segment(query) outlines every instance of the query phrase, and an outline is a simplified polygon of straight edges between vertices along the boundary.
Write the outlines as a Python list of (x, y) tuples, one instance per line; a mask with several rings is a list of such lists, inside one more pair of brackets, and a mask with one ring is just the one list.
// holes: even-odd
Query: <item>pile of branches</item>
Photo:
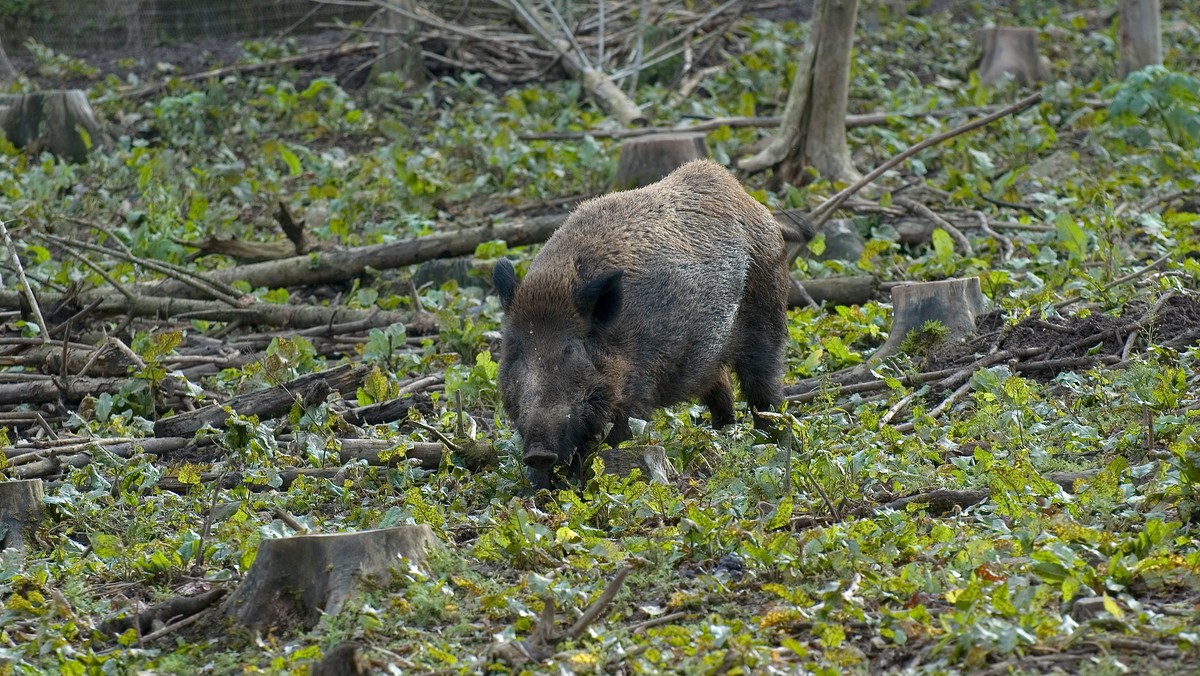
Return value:
[[(727, 31), (740, 19), (747, 3), (741, 0), (654, 1), (641, 0), (549, 2), (536, 0), (430, 0), (403, 6), (393, 0), (363, 0), (385, 12), (396, 12), (420, 25), (417, 38), (424, 58), (445, 64), (452, 68), (483, 73), (497, 82), (510, 83), (544, 78), (556, 71), (564, 55), (547, 43), (547, 38), (561, 44), (582, 59), (619, 81), (636, 81), (643, 71), (671, 62), (676, 83), (701, 65), (726, 39)], [(375, 36), (391, 32), (372, 21), (361, 27), (343, 28)], [(529, 16), (542, 16), (545, 31), (530, 31)]]

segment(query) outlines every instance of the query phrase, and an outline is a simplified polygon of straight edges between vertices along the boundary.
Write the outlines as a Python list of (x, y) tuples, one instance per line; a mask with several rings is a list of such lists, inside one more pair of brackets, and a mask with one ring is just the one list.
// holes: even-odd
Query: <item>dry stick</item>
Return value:
[(58, 245), (69, 255), (75, 258), (98, 274), (128, 300), (133, 301), (133, 295), (104, 269), (70, 246), (66, 244)]
[[(1161, 266), (1170, 259), (1173, 253), (1167, 253), (1144, 267), (1115, 280), (1100, 288), (1100, 293), (1106, 292), (1117, 286), (1136, 279), (1156, 269)], [(1072, 298), (1061, 301), (1053, 306), (1056, 309), (1062, 309), (1082, 300), (1082, 296), (1077, 296)]]
[(277, 506), (273, 508), (273, 515), (282, 521), (291, 528), (298, 534), (307, 534), (311, 531), (298, 522), (295, 517), (281, 507)]
[(5, 222), (0, 218), (0, 234), (3, 238), (5, 245), (10, 252), (22, 291), (25, 296), (36, 323), (40, 330), (40, 337), (43, 343), (49, 343), (50, 335), (36, 298), (26, 276), (14, 243), (11, 238)]
[(974, 257), (974, 251), (969, 241), (959, 229), (925, 205), (915, 200), (905, 197), (896, 197), (893, 201), (928, 219), (941, 228), (955, 240), (965, 256)]
[(118, 90), (118, 94), (128, 99), (136, 100), (156, 93), (166, 88), (170, 81), (175, 80), (186, 82), (217, 78), (233, 74), (245, 74), (282, 66), (327, 59), (333, 57), (349, 56), (360, 52), (378, 49), (378, 44), (373, 42), (354, 45), (345, 45), (341, 43), (332, 47), (319, 48), (303, 53), (259, 63), (234, 65), (182, 76), (137, 88), (126, 88)]
[(642, 632), (654, 627), (664, 625), (686, 617), (690, 614), (686, 611), (678, 611), (647, 620), (634, 626), (629, 630), (631, 634)]
[(39, 237), (60, 246), (73, 244), (93, 252), (112, 256), (163, 274), (235, 308), (242, 308), (245, 304), (240, 299), (231, 295), (207, 278), (188, 271), (181, 272), (166, 264), (138, 257), (130, 253), (85, 242), (76, 241), (45, 233), (40, 233)]
[(889, 159), (859, 180), (828, 199), (820, 205), (810, 214), (814, 228), (820, 228), (837, 209), (850, 197), (875, 180), (884, 173), (922, 150), (1013, 114), (1018, 113), (1042, 100), (1042, 92), (1037, 92), (1013, 104), (984, 117), (977, 119), (945, 132), (923, 140)]
[(619, 591), (630, 570), (628, 566), (621, 566), (616, 572), (614, 577), (597, 600), (590, 606), (570, 628), (565, 635), (566, 638), (575, 639), (582, 635), (586, 628), (597, 619)]
[[(778, 127), (782, 120), (781, 116), (733, 116), (709, 119), (695, 124), (648, 127), (633, 129), (553, 132), (532, 132), (520, 135), (521, 140), (580, 140), (586, 137), (620, 139), (659, 134), (669, 134), (713, 131), (723, 127), (738, 128), (750, 127), (761, 128)], [(928, 117), (938, 119), (961, 114), (978, 114), (997, 110), (994, 106), (981, 107), (953, 108), (918, 111), (885, 112), (847, 115), (845, 124), (848, 129), (887, 124), (891, 119)]]
[(975, 211), (974, 214), (978, 220), (980, 229), (986, 234), (996, 240), (1001, 246), (1001, 253), (999, 259), (1002, 263), (1008, 261), (1014, 251), (1014, 246), (1011, 239), (998, 233), (990, 227), (986, 215), (980, 211)]
[[(118, 237), (102, 225), (81, 219), (69, 218), (68, 220), (91, 229), (103, 235), (127, 256), (130, 262), (155, 269), (166, 275), (178, 278), (182, 281), (193, 279), (202, 285), (214, 288), (213, 294), (223, 294), (232, 298), (239, 299), (244, 295), (229, 284), (211, 280), (187, 267), (163, 261), (151, 261), (138, 258), (129, 247)], [(109, 250), (101, 248), (102, 252), (109, 253)], [(171, 275), (169, 271), (174, 271), (175, 275)]]

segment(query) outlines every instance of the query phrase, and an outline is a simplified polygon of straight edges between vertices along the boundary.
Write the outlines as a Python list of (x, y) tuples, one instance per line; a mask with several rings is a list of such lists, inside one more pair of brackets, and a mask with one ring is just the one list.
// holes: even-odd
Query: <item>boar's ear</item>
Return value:
[(622, 270), (617, 269), (606, 272), (579, 288), (575, 295), (576, 307), (582, 316), (591, 320), (595, 328), (602, 328), (614, 321), (620, 312), (622, 301)]
[(512, 301), (518, 282), (512, 262), (505, 258), (501, 258), (496, 264), (493, 271), (493, 285), (497, 292), (501, 300), (503, 308), (507, 310)]

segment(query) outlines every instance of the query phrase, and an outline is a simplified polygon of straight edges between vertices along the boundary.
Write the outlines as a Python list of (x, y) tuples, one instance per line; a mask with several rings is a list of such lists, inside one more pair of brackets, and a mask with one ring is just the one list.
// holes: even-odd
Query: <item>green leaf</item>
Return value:
[(954, 242), (950, 235), (944, 229), (936, 228), (932, 234), (932, 242), (936, 261), (942, 266), (947, 268), (951, 266), (954, 260), (955, 251)]

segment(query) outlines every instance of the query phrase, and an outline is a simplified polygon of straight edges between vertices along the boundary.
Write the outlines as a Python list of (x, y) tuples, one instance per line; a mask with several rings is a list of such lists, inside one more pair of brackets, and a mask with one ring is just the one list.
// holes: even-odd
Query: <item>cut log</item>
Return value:
[(689, 161), (709, 157), (704, 134), (680, 134), (665, 134), (627, 139), (620, 146), (618, 165), (613, 183), (613, 190), (623, 190), (641, 187), (657, 182), (675, 169)]
[(229, 416), (224, 407), (229, 406), (240, 415), (255, 415), (261, 417), (272, 417), (284, 414), (297, 402), (307, 406), (323, 401), (330, 391), (351, 392), (360, 385), (371, 367), (343, 365), (329, 370), (305, 375), (283, 384), (263, 390), (233, 397), (225, 406), (215, 404), (158, 420), (154, 427), (156, 437), (189, 437), (206, 425), (222, 429)]
[(980, 29), (979, 38), (983, 53), (978, 71), (981, 84), (993, 85), (1007, 75), (1011, 75), (1020, 85), (1029, 85), (1041, 81), (1046, 78), (1048, 68), (1038, 50), (1039, 31), (1032, 28), (991, 26)]
[(1119, 13), (1120, 72), (1123, 77), (1146, 66), (1162, 64), (1160, 16), (1160, 0), (1120, 0)]
[(896, 353), (911, 331), (920, 331), (926, 322), (935, 321), (947, 330), (940, 338), (944, 341), (957, 341), (975, 332), (975, 318), (984, 311), (985, 300), (977, 277), (968, 277), (899, 285), (892, 288), (893, 320), (888, 339), (867, 361), (874, 362)]
[(26, 541), (30, 540), (40, 520), (43, 495), (42, 482), (36, 478), (32, 480), (12, 480), (0, 482), (0, 550), (13, 548), (20, 552), (24, 550)]
[(667, 484), (673, 471), (662, 446), (654, 445), (630, 446), (602, 450), (598, 453), (604, 464), (604, 473), (625, 477), (629, 476), (633, 469), (639, 469), (643, 478), (649, 482)]
[[(865, 275), (849, 276), (802, 280), (795, 280), (815, 303), (824, 303), (832, 307), (862, 305), (874, 298), (879, 290), (879, 280), (873, 276)], [(788, 300), (790, 307), (807, 307), (807, 301), (793, 285)]]
[(13, 145), (32, 154), (47, 151), (59, 157), (75, 162), (83, 161), (91, 148), (105, 145), (107, 141), (83, 90), (66, 90), (0, 96), (0, 128)]
[(251, 631), (299, 627), (307, 629), (315, 625), (322, 614), (336, 615), (364, 582), (382, 587), (391, 583), (391, 570), (407, 564), (423, 564), (428, 549), (440, 544), (428, 524), (354, 533), (309, 535), (260, 541), (254, 563), (243, 581), (224, 603), (223, 613)]

